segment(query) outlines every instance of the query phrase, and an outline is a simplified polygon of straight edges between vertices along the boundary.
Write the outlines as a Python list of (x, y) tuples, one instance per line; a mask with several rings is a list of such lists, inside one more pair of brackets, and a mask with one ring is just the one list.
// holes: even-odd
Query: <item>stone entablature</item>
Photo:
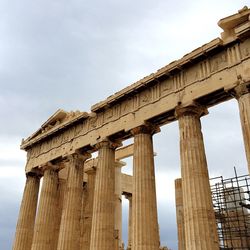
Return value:
[[(174, 111), (178, 104), (185, 104), (197, 101), (209, 107), (232, 97), (229, 91), (242, 82), (250, 82), (250, 66), (250, 44), (248, 24), (249, 9), (244, 11), (226, 19), (222, 19), (220, 25), (225, 28), (226, 32), (232, 34), (228, 43), (228, 34), (226, 41), (222, 39), (218, 38), (186, 55), (181, 59), (170, 64), (138, 82), (108, 98), (109, 99), (92, 106), (92, 113), (78, 112), (68, 120), (60, 122), (50, 123), (51, 117), (45, 124), (48, 126), (43, 127), (32, 136), (22, 142), (21, 148), (28, 152), (28, 159), (26, 167), (27, 173), (32, 169), (57, 158), (71, 153), (80, 148), (87, 148), (94, 151), (92, 146), (107, 137), (117, 137), (120, 139), (131, 137), (130, 130), (138, 126), (142, 125), (147, 121), (153, 122), (156, 125), (162, 125), (175, 120)], [(238, 36), (236, 30), (240, 27), (244, 27)], [(52, 118), (58, 116), (58, 111)]]

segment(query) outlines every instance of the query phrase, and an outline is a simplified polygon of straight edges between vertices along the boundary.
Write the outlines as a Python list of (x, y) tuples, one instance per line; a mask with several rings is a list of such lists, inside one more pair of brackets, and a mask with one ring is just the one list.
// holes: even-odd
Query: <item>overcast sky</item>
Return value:
[[(218, 20), (237, 11), (250, 2), (241, 0), (191, 0), (177, 0), (173, 1), (163, 0), (129, 0), (123, 1), (115, 0), (101, 1), (71, 0), (0, 0), (0, 152), (0, 250), (11, 250), (17, 217), (25, 180), (24, 170), (25, 162), (25, 153), (19, 150), (20, 141), (31, 134), (58, 109), (89, 111), (92, 105), (176, 59), (219, 36), (221, 31), (217, 24)], [(247, 170), (237, 105), (236, 101), (229, 101), (209, 110), (210, 114), (202, 119), (202, 124), (210, 174), (211, 178), (218, 175), (232, 176), (234, 165), (240, 174), (246, 174)], [(157, 194), (162, 244), (177, 250), (177, 241), (175, 221), (174, 188), (174, 179), (180, 176), (180, 170), (177, 122), (161, 128), (162, 132), (154, 136), (156, 156)], [(127, 205), (125, 201), (124, 220), (126, 220)], [(124, 241), (128, 237), (124, 231)], [(129, 167), (123, 170), (129, 173)], [(127, 164), (131, 165), (130, 159)]]

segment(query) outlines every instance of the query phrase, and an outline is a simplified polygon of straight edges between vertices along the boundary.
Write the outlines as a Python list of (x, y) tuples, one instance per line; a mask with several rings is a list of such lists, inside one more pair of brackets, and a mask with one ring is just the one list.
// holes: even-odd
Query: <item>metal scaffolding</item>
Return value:
[(217, 226), (220, 243), (220, 249), (228, 250), (241, 249), (245, 250), (250, 249), (250, 175), (237, 176), (236, 168), (235, 171), (235, 176), (231, 178), (224, 179), (222, 176), (210, 179), (212, 196), (215, 213), (217, 222)]

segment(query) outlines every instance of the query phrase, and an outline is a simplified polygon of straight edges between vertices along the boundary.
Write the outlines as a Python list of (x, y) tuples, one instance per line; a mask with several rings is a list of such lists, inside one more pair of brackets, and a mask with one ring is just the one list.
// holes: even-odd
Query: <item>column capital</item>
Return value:
[(27, 178), (30, 177), (34, 177), (41, 178), (43, 175), (43, 171), (42, 173), (41, 169), (35, 168), (30, 171), (25, 173)]
[(244, 81), (241, 82), (235, 87), (233, 91), (235, 93), (233, 93), (236, 99), (237, 99), (246, 94), (250, 93), (250, 82), (242, 82)]
[(175, 184), (176, 189), (177, 188), (182, 186), (182, 178), (178, 178), (174, 180)]
[(123, 194), (127, 200), (131, 201), (132, 199), (132, 193), (123, 192)]
[(126, 163), (123, 161), (117, 160), (119, 161), (115, 161), (115, 167), (118, 168), (123, 168), (121, 167), (126, 166)]
[(92, 175), (96, 174), (96, 167), (94, 166), (92, 167), (90, 167), (85, 170), (85, 173), (88, 175)]
[(194, 115), (198, 117), (209, 114), (207, 108), (201, 105), (196, 103), (191, 103), (193, 104), (182, 106), (184, 105), (180, 105), (176, 107), (175, 111), (175, 115), (177, 119), (178, 119), (183, 116), (188, 115)]
[(56, 172), (57, 172), (61, 169), (60, 168), (58, 164), (53, 164), (52, 162), (48, 162), (40, 166), (38, 170), (44, 175), (44, 172), (48, 170), (52, 170)]
[(104, 148), (108, 148), (115, 149), (118, 147), (122, 146), (122, 143), (119, 141), (112, 141), (107, 138), (102, 141), (98, 142), (95, 146), (96, 149)]
[(90, 158), (91, 158), (91, 154), (87, 152), (82, 153), (78, 152), (76, 152), (74, 153), (67, 156), (67, 157), (70, 162), (72, 161), (79, 160), (83, 161), (83, 162)]
[(83, 153), (77, 152), (74, 153), (67, 156), (68, 163), (70, 166), (74, 166), (73, 165), (79, 168), (82, 167), (84, 167), (84, 163), (87, 159), (91, 157), (91, 154), (86, 152)]
[(136, 127), (132, 129), (131, 130), (132, 135), (143, 134), (151, 134), (151, 135), (155, 133), (160, 132), (160, 128), (158, 126), (148, 123), (145, 124), (137, 127)]

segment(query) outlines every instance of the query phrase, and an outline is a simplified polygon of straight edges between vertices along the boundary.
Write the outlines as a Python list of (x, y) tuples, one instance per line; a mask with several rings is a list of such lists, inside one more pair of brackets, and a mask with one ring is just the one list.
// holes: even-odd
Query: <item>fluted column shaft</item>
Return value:
[(206, 110), (199, 106), (194, 105), (182, 108), (177, 108), (176, 112), (179, 121), (180, 137), (181, 168), (183, 196), (184, 219), (186, 246), (186, 250), (214, 250), (219, 249), (218, 236), (216, 226), (215, 214), (213, 208), (208, 171), (202, 133), (201, 130), (200, 116), (206, 112)]
[(177, 223), (178, 241), (178, 250), (186, 250), (185, 243), (185, 237), (184, 226), (183, 207), (183, 201), (182, 184), (182, 180), (180, 179), (176, 179), (175, 182), (175, 191), (176, 209), (176, 219)]
[(59, 234), (61, 221), (63, 208), (65, 194), (66, 186), (66, 180), (64, 179), (59, 178), (58, 184), (58, 188), (57, 203), (56, 210), (55, 225), (54, 242), (54, 248), (52, 249), (56, 250), (57, 249)]
[(132, 220), (133, 222), (132, 217), (132, 194), (126, 194), (125, 196), (127, 200), (128, 198), (129, 204), (129, 210), (128, 225), (128, 237), (127, 250), (131, 250), (132, 248)]
[(30, 173), (28, 173), (26, 178), (26, 182), (23, 194), (22, 202), (20, 208), (18, 220), (16, 228), (15, 239), (14, 238), (13, 250), (30, 250), (32, 244), (33, 234), (37, 204), (39, 189), (40, 177), (34, 174)]
[(84, 161), (89, 157), (87, 156), (76, 153), (68, 156), (69, 160), (69, 172), (66, 187), (66, 192), (64, 202), (64, 207), (61, 220), (59, 236), (57, 250), (80, 250), (80, 227), (81, 209), (81, 205), (83, 190), (83, 171)]
[(85, 178), (84, 176), (85, 172), (84, 171), (83, 178), (83, 190), (82, 199), (81, 210), (80, 227), (80, 249), (83, 249), (84, 245), (83, 247), (83, 238), (84, 230), (85, 224), (84, 226), (85, 214), (85, 209), (87, 205), (88, 199), (88, 184), (89, 183), (85, 182)]
[(55, 227), (54, 228), (55, 223), (56, 211), (57, 197), (58, 177), (58, 173), (56, 170), (48, 168), (44, 172), (43, 182), (40, 197), (39, 204), (34, 230), (34, 235), (32, 245), (32, 250), (53, 250), (54, 242), (53, 236)]
[(119, 162), (115, 162), (115, 220), (116, 240), (116, 244), (115, 249), (118, 250), (122, 248), (122, 206), (122, 199), (121, 195), (122, 191), (121, 184), (121, 167), (124, 165), (120, 163), (122, 162), (117, 161)]
[(85, 203), (86, 203), (84, 211), (84, 217), (82, 229), (82, 234), (83, 234), (81, 238), (82, 239), (81, 244), (81, 250), (90, 250), (90, 244), (91, 230), (92, 224), (93, 210), (94, 192), (95, 184), (96, 170), (93, 168), (92, 168), (87, 171), (86, 172), (88, 176), (87, 189), (87, 195), (85, 198)]
[(111, 250), (115, 249), (115, 214), (114, 216), (115, 208), (114, 200), (115, 198), (115, 151), (113, 146), (110, 141), (105, 141), (98, 144), (99, 151), (98, 156), (98, 163), (96, 173), (95, 191), (93, 209), (93, 214), (91, 234), (90, 250)]
[(154, 159), (152, 137), (153, 130), (151, 128), (144, 126), (132, 130), (132, 132), (134, 135), (134, 148), (133, 171), (133, 194), (132, 198), (133, 206), (132, 215), (133, 219), (132, 228), (133, 233), (132, 240), (132, 250), (159, 250), (159, 240), (158, 225), (157, 210), (156, 195), (155, 180)]
[(249, 90), (246, 85), (246, 83), (243, 83), (241, 84), (235, 88), (236, 96), (236, 97), (238, 101), (240, 117), (242, 129), (243, 137), (245, 148), (246, 155), (248, 166), (248, 170), (250, 175), (250, 94)]

